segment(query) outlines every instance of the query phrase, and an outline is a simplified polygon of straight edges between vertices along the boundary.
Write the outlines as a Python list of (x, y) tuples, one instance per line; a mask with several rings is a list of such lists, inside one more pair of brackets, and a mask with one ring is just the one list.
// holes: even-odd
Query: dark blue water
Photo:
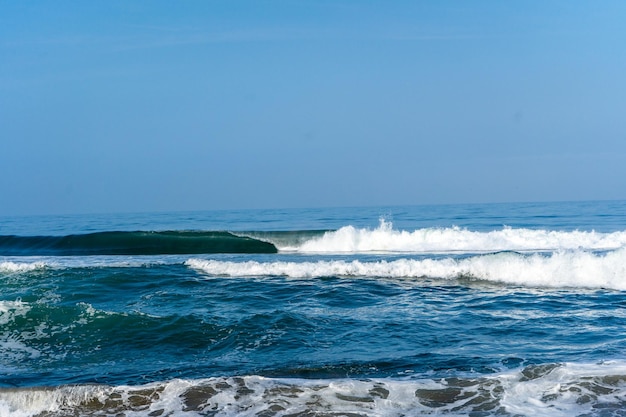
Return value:
[[(41, 251), (41, 245), (31, 245), (19, 256), (5, 248), (0, 260), (0, 415), (433, 415), (626, 415), (626, 202), (587, 202), (583, 203), (525, 204), (214, 212), (11, 218), (0, 219), (0, 235), (16, 238), (80, 236), (79, 242), (88, 234), (117, 231), (173, 231), (190, 253), (166, 252), (162, 242), (151, 252), (112, 255), (100, 252), (70, 256)], [(279, 253), (227, 253), (205, 249), (196, 251), (187, 231), (232, 232), (235, 237), (274, 246)]]

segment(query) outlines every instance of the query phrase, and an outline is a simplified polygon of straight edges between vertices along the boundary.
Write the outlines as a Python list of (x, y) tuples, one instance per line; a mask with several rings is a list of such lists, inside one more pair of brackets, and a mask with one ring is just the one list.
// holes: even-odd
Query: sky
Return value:
[(626, 1), (397, 1), (301, 0), (65, 1), (0, 1), (0, 215), (57, 214), (267, 208), (361, 206), (626, 199)]

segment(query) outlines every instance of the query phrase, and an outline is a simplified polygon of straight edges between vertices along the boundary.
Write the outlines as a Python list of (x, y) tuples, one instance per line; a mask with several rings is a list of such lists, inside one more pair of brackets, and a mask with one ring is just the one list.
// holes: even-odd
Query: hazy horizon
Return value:
[(2, 2), (0, 10), (0, 215), (158, 212), (243, 209), (414, 205), (607, 200), (626, 200), (626, 117), (626, 54), (620, 54), (625, 36), (626, 2), (610, 1), (597, 4), (579, 1), (504, 3), (492, 1), (474, 2), (343, 2), (281, 0), (272, 2), (215, 2), (191, 1), (175, 6), (166, 2)]

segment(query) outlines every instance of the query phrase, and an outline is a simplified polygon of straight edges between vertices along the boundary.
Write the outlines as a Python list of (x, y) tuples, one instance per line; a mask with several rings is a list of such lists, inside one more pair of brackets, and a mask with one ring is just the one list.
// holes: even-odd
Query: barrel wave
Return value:
[(7, 256), (77, 256), (100, 255), (150, 255), (173, 254), (253, 253), (277, 253), (276, 247), (271, 243), (245, 236), (237, 236), (228, 232), (216, 231), (161, 231), (157, 232), (137, 231), (128, 232), (124, 231), (108, 231), (95, 233), (59, 236), (0, 236), (0, 255)]

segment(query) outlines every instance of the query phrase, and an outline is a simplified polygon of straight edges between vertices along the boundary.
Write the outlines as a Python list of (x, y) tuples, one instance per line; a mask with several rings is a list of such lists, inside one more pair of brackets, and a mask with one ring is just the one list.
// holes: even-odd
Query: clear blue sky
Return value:
[(241, 1), (234, 0), (144, 1), (0, 1), (0, 215), (181, 210), (608, 199), (626, 199), (626, 1), (321, 1), (313, 0)]

